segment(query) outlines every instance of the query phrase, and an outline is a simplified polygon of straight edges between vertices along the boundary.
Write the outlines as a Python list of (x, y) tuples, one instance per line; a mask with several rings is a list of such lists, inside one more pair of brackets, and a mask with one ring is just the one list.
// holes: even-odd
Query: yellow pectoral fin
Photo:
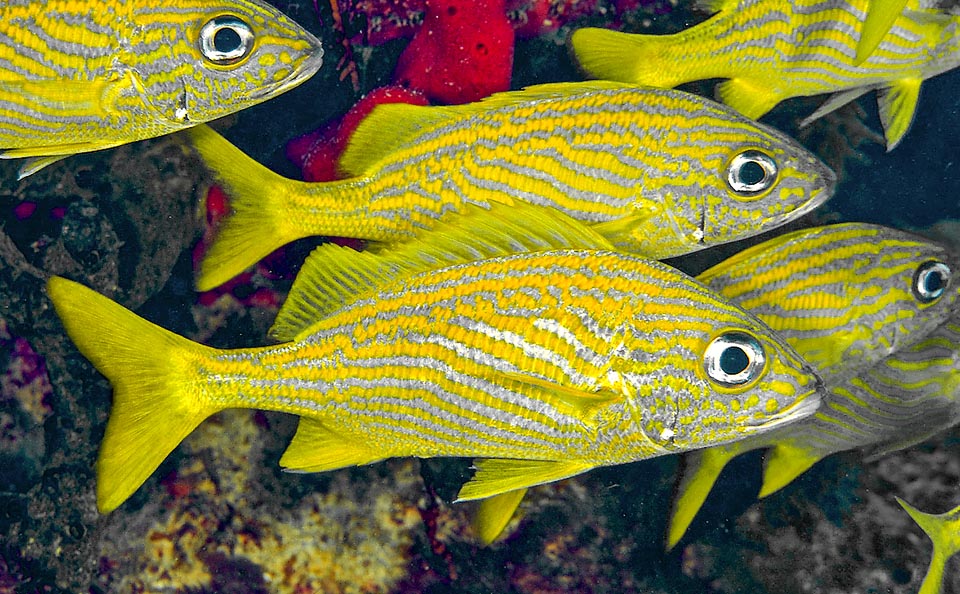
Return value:
[(891, 150), (900, 142), (912, 123), (918, 100), (922, 79), (918, 78), (909, 78), (896, 81), (889, 87), (878, 91), (878, 97), (879, 113), (887, 143), (887, 151)]
[(868, 7), (866, 17), (862, 26), (859, 40), (857, 45), (855, 58), (853, 64), (857, 67), (873, 53), (890, 30), (894, 23), (904, 10), (907, 0), (871, 0)]
[(798, 445), (787, 443), (778, 443), (768, 452), (764, 462), (763, 483), (757, 498), (764, 498), (783, 488), (824, 457)]
[(471, 523), (474, 530), (483, 544), (488, 545), (495, 541), (503, 531), (514, 515), (528, 489), (519, 489), (481, 500)]
[(309, 418), (301, 417), (296, 434), (281, 458), (280, 463), (284, 470), (292, 472), (320, 472), (348, 467), (368, 464), (380, 461), (386, 458), (382, 453), (373, 452), (363, 445), (349, 440), (325, 427), (321, 422)]
[(586, 424), (592, 423), (599, 409), (624, 398), (624, 395), (608, 390), (603, 390), (595, 392), (578, 389), (574, 387), (566, 386), (541, 378), (518, 373), (500, 372), (498, 376), (510, 383), (516, 383), (517, 390), (530, 396), (532, 391), (535, 397), (566, 413), (579, 419)]
[(457, 501), (465, 501), (486, 498), (564, 479), (583, 473), (595, 467), (597, 465), (579, 461), (557, 461), (498, 459), (480, 459), (475, 461), (476, 472), (473, 478), (462, 487), (458, 495)]
[(704, 503), (717, 479), (728, 462), (743, 451), (730, 447), (720, 446), (691, 452), (684, 456), (684, 466), (673, 505), (673, 510), (669, 523), (667, 538), (667, 551), (671, 550), (681, 539)]
[(762, 85), (758, 85), (743, 79), (730, 79), (717, 85), (716, 92), (718, 100), (736, 110), (745, 116), (754, 119), (759, 119), (781, 101), (780, 97), (772, 92), (769, 88)]

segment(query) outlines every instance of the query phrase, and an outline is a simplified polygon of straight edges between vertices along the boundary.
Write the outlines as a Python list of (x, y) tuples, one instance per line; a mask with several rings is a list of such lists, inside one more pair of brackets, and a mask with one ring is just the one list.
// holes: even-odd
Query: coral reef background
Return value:
[[(505, 541), (482, 549), (469, 531), (469, 506), (449, 503), (469, 471), (470, 460), (395, 460), (356, 469), (315, 475), (282, 474), (276, 464), (296, 425), (291, 416), (229, 410), (202, 424), (123, 507), (105, 517), (96, 514), (94, 463), (110, 407), (110, 386), (71, 345), (43, 293), (44, 276), (57, 273), (83, 282), (173, 331), (222, 348), (263, 344), (278, 302), (288, 287), (296, 266), (278, 275), (254, 274), (213, 298), (199, 300), (192, 288), (192, 250), (204, 234), (208, 177), (180, 138), (173, 136), (71, 158), (18, 182), (15, 162), (0, 162), (0, 592), (230, 593), (513, 592), (777, 593), (916, 592), (929, 558), (930, 543), (893, 499), (897, 494), (925, 511), (942, 512), (960, 503), (960, 432), (952, 430), (916, 447), (868, 462), (854, 452), (828, 458), (790, 486), (759, 503), (753, 501), (760, 479), (757, 455), (731, 464), (686, 539), (671, 553), (663, 553), (663, 536), (678, 458), (668, 458), (608, 469), (531, 491)], [(925, 82), (916, 121), (900, 147), (888, 154), (877, 141), (878, 119), (870, 99), (798, 131), (796, 120), (814, 109), (818, 99), (792, 100), (764, 119), (796, 135), (843, 174), (835, 199), (803, 224), (840, 220), (870, 221), (917, 231), (960, 246), (960, 158), (955, 139), (960, 135), (959, 72)], [(294, 177), (298, 169), (284, 158), (284, 143), (343, 114), (365, 92), (388, 83), (423, 8), (405, 0), (340, 1), (335, 5), (293, 0), (273, 3), (323, 39), (329, 53), (323, 70), (303, 87), (220, 123), (241, 148), (278, 171)], [(564, 43), (571, 26), (619, 23), (630, 29), (670, 33), (702, 18), (684, 4), (556, 0), (511, 4), (513, 19), (546, 13), (549, 26), (529, 27), (515, 41), (511, 87), (579, 78)], [(678, 263), (692, 272), (742, 247), (731, 246)], [(944, 593), (960, 593), (960, 567), (952, 560)], [(288, 261), (299, 262), (317, 240), (288, 247)]]

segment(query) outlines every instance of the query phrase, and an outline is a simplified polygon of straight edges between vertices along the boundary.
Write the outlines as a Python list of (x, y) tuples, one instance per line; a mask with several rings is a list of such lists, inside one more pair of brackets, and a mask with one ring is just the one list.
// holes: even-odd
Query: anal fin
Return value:
[(879, 113), (887, 143), (887, 151), (891, 150), (900, 142), (912, 123), (918, 100), (922, 79), (918, 78), (908, 78), (895, 81), (891, 86), (878, 91), (878, 99)]
[(480, 459), (475, 461), (476, 472), (473, 478), (462, 487), (458, 495), (457, 501), (481, 499), (560, 480), (581, 474), (595, 467), (596, 464), (580, 461), (558, 461), (499, 459)]
[(526, 488), (503, 493), (486, 499), (481, 500), (471, 523), (474, 530), (483, 544), (488, 545), (495, 541), (501, 534), (514, 515), (527, 491)]
[(380, 453), (371, 451), (362, 445), (353, 442), (330, 430), (317, 420), (301, 417), (296, 433), (280, 460), (280, 464), (285, 470), (293, 472), (320, 472), (352, 466), (364, 465), (380, 461), (387, 457)]

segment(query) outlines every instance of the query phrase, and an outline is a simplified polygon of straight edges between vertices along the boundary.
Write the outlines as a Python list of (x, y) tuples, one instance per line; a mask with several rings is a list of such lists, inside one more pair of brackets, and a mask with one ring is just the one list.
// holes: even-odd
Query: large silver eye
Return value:
[(254, 34), (249, 25), (237, 17), (227, 15), (213, 18), (201, 28), (198, 42), (200, 51), (204, 57), (217, 65), (231, 65), (245, 58), (252, 50), (254, 43)]
[(720, 335), (713, 339), (707, 347), (704, 356), (704, 368), (709, 378), (723, 387), (736, 387), (753, 381), (762, 374), (765, 364), (765, 356), (763, 348), (759, 341), (751, 335), (741, 332), (731, 331)]
[(943, 262), (931, 260), (923, 263), (917, 269), (914, 275), (912, 287), (914, 295), (921, 303), (930, 303), (940, 298), (946, 290), (951, 280), (951, 268)]
[(736, 193), (743, 196), (752, 196), (765, 192), (776, 183), (778, 176), (778, 167), (776, 162), (769, 156), (759, 150), (747, 150), (733, 157), (729, 165), (727, 173), (727, 181), (730, 188)]

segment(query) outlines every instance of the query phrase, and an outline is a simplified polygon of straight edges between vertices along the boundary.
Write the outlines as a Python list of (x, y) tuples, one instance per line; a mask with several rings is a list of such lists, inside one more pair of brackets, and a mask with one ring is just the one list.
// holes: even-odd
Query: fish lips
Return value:
[(311, 47), (309, 54), (292, 75), (278, 82), (264, 85), (250, 93), (250, 98), (254, 100), (264, 100), (285, 92), (300, 85), (313, 76), (322, 67), (324, 52), (321, 41), (309, 32), (303, 31), (303, 38)]

